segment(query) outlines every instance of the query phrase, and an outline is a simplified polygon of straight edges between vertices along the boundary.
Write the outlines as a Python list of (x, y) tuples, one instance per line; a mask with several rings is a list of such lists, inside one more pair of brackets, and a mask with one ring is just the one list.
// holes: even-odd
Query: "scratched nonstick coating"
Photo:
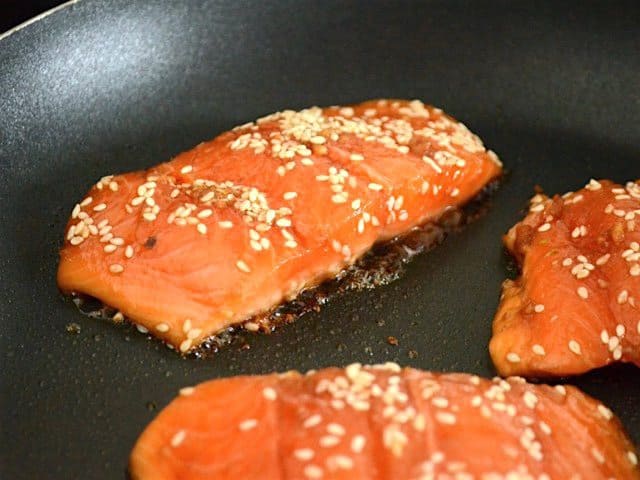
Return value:
[[(621, 181), (640, 177), (640, 8), (636, 2), (519, 2), (237, 1), (140, 2), (80, 0), (0, 40), (0, 270), (1, 478), (18, 479), (124, 478), (128, 453), (140, 431), (182, 387), (216, 377), (389, 360), (426, 369), (494, 375), (486, 348), (503, 279), (516, 273), (501, 245), (501, 235), (519, 219), (536, 184), (551, 193), (576, 189), (593, 176)], [(70, 208), (101, 175), (151, 166), (233, 126), (279, 109), (347, 103), (378, 97), (418, 98), (437, 105), (468, 124), (503, 159), (509, 174), (492, 199), (488, 214), (410, 264), (401, 280), (375, 290), (349, 293), (271, 335), (245, 335), (249, 350), (232, 346), (203, 361), (182, 358), (133, 329), (87, 318), (57, 292), (55, 277), (59, 247)], [(640, 371), (632, 366), (609, 368), (570, 380), (613, 407), (636, 442), (640, 441)]]

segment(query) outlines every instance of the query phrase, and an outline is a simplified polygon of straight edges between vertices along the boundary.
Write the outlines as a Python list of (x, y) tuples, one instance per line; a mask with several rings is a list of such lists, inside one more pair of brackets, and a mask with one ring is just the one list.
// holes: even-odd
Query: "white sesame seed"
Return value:
[(219, 221), (218, 224), (219, 227), (225, 229), (229, 229), (233, 227), (233, 222), (229, 221)]
[(617, 299), (617, 303), (619, 304), (623, 304), (627, 302), (629, 297), (629, 295), (627, 290), (623, 290), (618, 294)]
[(93, 207), (93, 211), (99, 212), (105, 210), (107, 207), (108, 206), (104, 203), (99, 203), (101, 204), (96, 205)]
[(292, 200), (298, 197), (298, 193), (294, 191), (288, 191), (283, 194), (283, 199), (286, 200)]
[(103, 249), (105, 253), (111, 253), (115, 251), (118, 247), (116, 245), (110, 244), (108, 244), (104, 246)]
[(170, 442), (171, 446), (175, 448), (179, 446), (184, 440), (186, 436), (186, 432), (185, 430), (181, 430), (176, 433), (172, 437)]
[(622, 348), (621, 346), (617, 346), (619, 347), (615, 348), (612, 355), (613, 359), (617, 361), (621, 359), (622, 357)]
[(236, 263), (237, 268), (242, 271), (246, 273), (250, 273), (252, 271), (251, 270), (247, 264), (242, 260), (238, 260)]
[(80, 204), (81, 208), (82, 207), (88, 206), (93, 200), (92, 197), (88, 196), (90, 197), (86, 197)]
[(163, 333), (169, 331), (169, 325), (165, 323), (158, 323), (155, 327), (156, 330)]
[(538, 403), (538, 398), (533, 392), (527, 391), (523, 394), (523, 398), (525, 405), (529, 408), (534, 409), (537, 403)]
[(532, 350), (534, 354), (538, 355), (543, 356), (546, 354), (545, 350), (543, 346), (539, 344), (535, 344), (532, 346)]
[(557, 385), (553, 388), (562, 395), (565, 396), (566, 394), (566, 388), (562, 385)]
[(262, 392), (263, 396), (268, 400), (269, 400), (273, 401), (277, 399), (277, 394), (276, 390), (271, 387), (265, 387)]
[(454, 414), (447, 412), (439, 412), (441, 411), (435, 413), (435, 418), (438, 422), (443, 424), (452, 425), (456, 423), (456, 417)]
[(534, 307), (534, 312), (538, 313), (542, 313), (545, 309), (544, 305), (542, 304), (536, 304)]
[(577, 355), (581, 355), (581, 349), (580, 345), (577, 341), (573, 340), (569, 340), (568, 347), (570, 351)]
[(583, 286), (579, 286), (577, 290), (577, 294), (583, 299), (587, 299), (589, 296), (587, 289)]
[(210, 209), (203, 209), (205, 210), (201, 210), (197, 215), (198, 218), (202, 219), (207, 218), (213, 214), (213, 211)]
[(185, 174), (191, 173), (193, 171), (193, 167), (190, 165), (186, 165), (181, 168), (180, 173)]
[(371, 183), (368, 184), (368, 188), (371, 190), (376, 191), (381, 191), (383, 188), (383, 186), (379, 184), (371, 182)]
[(114, 263), (116, 264), (111, 264), (109, 267), (109, 271), (112, 273), (116, 274), (121, 273), (124, 271), (124, 267), (120, 264)]
[(336, 445), (341, 441), (338, 437), (331, 435), (326, 435), (321, 437), (319, 441), (319, 445), (324, 448), (329, 448)]
[(182, 342), (181, 343), (179, 347), (180, 351), (184, 353), (188, 351), (191, 348), (192, 344), (192, 340), (187, 338)]
[(521, 360), (520, 356), (517, 353), (513, 352), (509, 352), (506, 356), (507, 361), (508, 361), (511, 363), (519, 363)]
[(125, 248), (125, 257), (128, 258), (132, 258), (134, 254), (133, 246), (129, 245)]
[(255, 419), (249, 419), (245, 420), (239, 424), (239, 429), (242, 431), (247, 431), (252, 429), (256, 427), (258, 423), (259, 422)]
[(306, 428), (311, 428), (321, 423), (322, 419), (322, 418), (319, 414), (315, 414), (307, 418), (303, 423), (303, 427)]
[(633, 466), (637, 466), (638, 464), (638, 458), (634, 451), (627, 451), (627, 457), (629, 461)]
[(309, 448), (303, 448), (299, 449), (295, 449), (293, 453), (296, 458), (297, 459), (303, 461), (307, 461), (311, 460), (314, 456), (315, 454), (313, 450)]
[(193, 340), (199, 337), (202, 332), (202, 329), (195, 328), (188, 331), (187, 336), (188, 339)]
[(613, 418), (613, 414), (611, 410), (602, 404), (598, 404), (597, 409), (601, 416), (607, 420), (609, 420)]
[(69, 240), (70, 244), (76, 246), (80, 244), (84, 241), (84, 238), (81, 236), (74, 236)]
[(190, 386), (186, 387), (184, 387), (179, 390), (179, 394), (182, 396), (190, 396), (194, 393), (195, 389), (194, 387)]
[(207, 229), (206, 225), (202, 223), (198, 223), (196, 226), (197, 231), (201, 234), (204, 235), (207, 233)]
[(538, 229), (539, 232), (545, 232), (551, 229), (551, 227), (550, 223), (543, 223)]
[(319, 467), (315, 465), (307, 465), (304, 469), (304, 474), (307, 478), (312, 479), (319, 479), (323, 477), (323, 470)]
[(361, 453), (363, 450), (366, 443), (366, 438), (362, 435), (357, 435), (353, 437), (350, 445), (351, 449), (354, 453)]

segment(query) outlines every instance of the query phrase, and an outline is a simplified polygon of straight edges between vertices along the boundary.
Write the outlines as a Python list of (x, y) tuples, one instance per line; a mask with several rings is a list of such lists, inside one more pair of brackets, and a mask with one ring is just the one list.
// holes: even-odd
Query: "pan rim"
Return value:
[(4, 40), (20, 30), (22, 30), (30, 25), (39, 21), (47, 17), (72, 5), (80, 2), (82, 0), (69, 0), (57, 6), (43, 12), (31, 18), (0, 34), (0, 41)]

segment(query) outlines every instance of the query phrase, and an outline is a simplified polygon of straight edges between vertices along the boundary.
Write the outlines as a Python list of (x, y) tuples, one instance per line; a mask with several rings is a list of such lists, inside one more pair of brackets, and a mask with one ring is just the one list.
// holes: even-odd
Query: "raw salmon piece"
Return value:
[(636, 453), (619, 422), (608, 408), (573, 387), (532, 385), (519, 378), (488, 380), (465, 374), (435, 374), (389, 364), (374, 366), (351, 365), (343, 369), (331, 368), (302, 375), (295, 372), (215, 380), (181, 390), (181, 395), (165, 408), (140, 436), (132, 452), (129, 469), (133, 480), (288, 479), (418, 479), (507, 479), (534, 480), (640, 479)]
[(504, 238), (505, 245), (522, 266), (522, 275), (518, 280), (504, 282), (501, 303), (495, 318), (490, 350), (493, 361), (501, 375), (558, 376), (581, 373), (616, 361), (640, 364), (640, 182), (629, 182), (624, 187), (607, 180), (599, 181), (592, 180), (584, 189), (552, 198), (540, 194), (533, 197), (528, 214), (524, 220), (512, 228)]
[(102, 178), (72, 211), (57, 273), (60, 290), (91, 295), (116, 309), (181, 352), (189, 352), (210, 335), (264, 313), (308, 287), (316, 285), (352, 263), (378, 241), (389, 239), (470, 200), (502, 172), (496, 154), (485, 149), (480, 140), (462, 125), (435, 108), (416, 102), (380, 100), (349, 107), (312, 108), (298, 112), (283, 111), (236, 128), (149, 170)]

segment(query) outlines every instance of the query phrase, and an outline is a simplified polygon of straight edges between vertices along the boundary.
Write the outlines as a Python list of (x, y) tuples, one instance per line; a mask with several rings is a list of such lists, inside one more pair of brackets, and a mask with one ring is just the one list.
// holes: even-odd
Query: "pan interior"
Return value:
[[(3, 204), (0, 244), (4, 285), (1, 290), (0, 369), (3, 478), (44, 478), (121, 478), (134, 438), (181, 387), (215, 377), (389, 360), (426, 369), (494, 375), (486, 348), (502, 280), (513, 272), (500, 244), (500, 235), (519, 219), (536, 184), (553, 193), (576, 189), (592, 177), (622, 181), (640, 177), (638, 150), (640, 143), (640, 55), (634, 54), (640, 41), (640, 9), (635, 2), (513, 4), (509, 2), (374, 2), (306, 1), (252, 2), (196, 0), (178, 3), (81, 0), (0, 40), (0, 193)], [(413, 260), (400, 280), (374, 290), (349, 293), (271, 335), (246, 335), (249, 350), (230, 347), (206, 361), (185, 360), (130, 328), (85, 318), (58, 293), (55, 283), (58, 250), (71, 206), (103, 175), (151, 166), (238, 124), (279, 109), (355, 102), (376, 97), (419, 98), (441, 107), (464, 122), (500, 155), (510, 173), (484, 216), (434, 250)], [(635, 367), (617, 366), (571, 380), (612, 407), (637, 443), (640, 439), (640, 377)], [(398, 338), (397, 347), (386, 342), (389, 335)]]

